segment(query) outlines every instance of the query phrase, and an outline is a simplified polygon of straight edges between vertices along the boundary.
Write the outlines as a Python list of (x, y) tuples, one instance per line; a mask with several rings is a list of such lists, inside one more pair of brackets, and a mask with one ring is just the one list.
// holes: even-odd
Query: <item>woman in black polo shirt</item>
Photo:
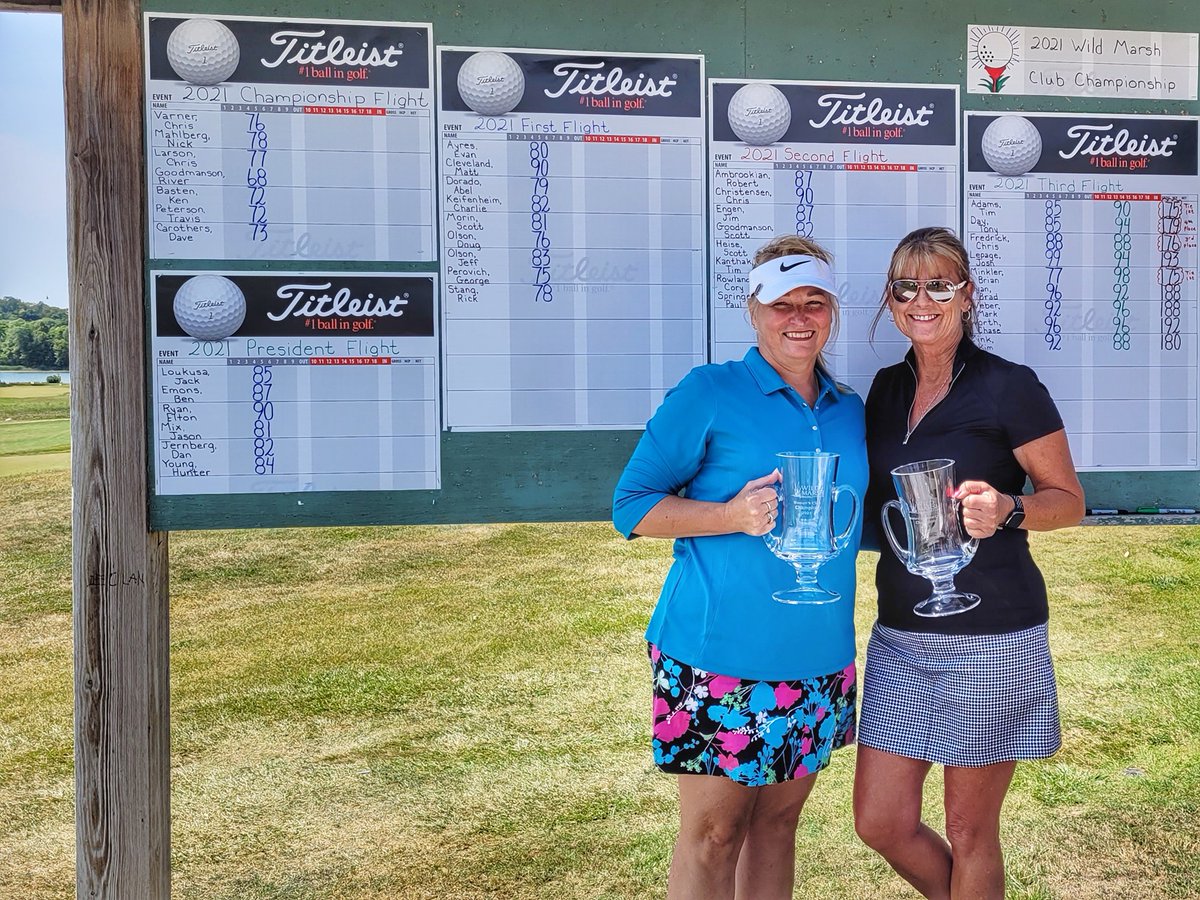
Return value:
[[(973, 561), (955, 577), (958, 589), (983, 598), (972, 610), (937, 618), (920, 618), (912, 608), (930, 594), (930, 582), (910, 573), (888, 547), (882, 550), (876, 576), (880, 611), (867, 648), (855, 786), (855, 817), (858, 834), (925, 897), (1004, 897), (1004, 871), (999, 836), (999, 812), (1018, 760), (1051, 756), (1061, 745), (1057, 697), (1047, 638), (1048, 605), (1044, 582), (1029, 552), (1026, 530), (1046, 531), (1079, 523), (1085, 507), (1059, 413), (1033, 371), (980, 349), (973, 342), (974, 286), (964, 245), (947, 229), (926, 227), (904, 237), (893, 254), (880, 313), (888, 312), (913, 346), (904, 361), (877, 373), (866, 403), (870, 482), (863, 521), (878, 528), (882, 503), (896, 496), (889, 471), (905, 463), (936, 458), (955, 459), (964, 526), (970, 535), (981, 539)], [(944, 765), (946, 838), (920, 821), (923, 785), (931, 764)], [(1021, 496), (1028, 475), (1034, 493)]]

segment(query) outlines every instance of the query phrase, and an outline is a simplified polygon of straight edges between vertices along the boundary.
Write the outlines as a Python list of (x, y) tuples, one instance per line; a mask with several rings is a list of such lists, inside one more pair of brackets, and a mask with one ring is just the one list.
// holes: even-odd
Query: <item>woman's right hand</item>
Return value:
[(763, 536), (772, 530), (777, 513), (779, 499), (776, 491), (772, 485), (782, 481), (782, 473), (777, 469), (770, 474), (750, 481), (732, 498), (726, 502), (724, 512), (728, 526), (727, 533), (741, 532), (753, 536)]

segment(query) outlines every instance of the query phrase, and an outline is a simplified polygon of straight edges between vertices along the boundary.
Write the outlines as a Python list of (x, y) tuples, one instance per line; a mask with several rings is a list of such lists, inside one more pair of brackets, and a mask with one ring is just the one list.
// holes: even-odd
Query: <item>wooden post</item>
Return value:
[(148, 532), (144, 351), (144, 224), (143, 95), (140, 5), (136, 0), (63, 0), (69, 234), (76, 817), (77, 851), (77, 898), (92, 900), (166, 900), (170, 894), (168, 554), (166, 533)]

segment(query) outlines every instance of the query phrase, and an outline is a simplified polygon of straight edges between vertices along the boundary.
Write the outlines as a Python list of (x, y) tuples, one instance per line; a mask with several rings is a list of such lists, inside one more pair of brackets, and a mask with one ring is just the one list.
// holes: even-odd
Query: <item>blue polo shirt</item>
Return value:
[[(726, 502), (750, 480), (769, 474), (776, 466), (777, 451), (818, 450), (840, 453), (837, 484), (849, 484), (863, 497), (868, 480), (863, 403), (855, 393), (843, 393), (829, 377), (819, 376), (819, 397), (812, 408), (753, 347), (742, 360), (694, 368), (667, 396), (649, 423), (616, 487), (613, 509), (615, 527), (629, 539), (642, 518), (664, 497), (684, 491), (689, 499)], [(858, 515), (850, 547), (818, 570), (819, 583), (842, 594), (839, 602), (817, 605), (787, 605), (774, 600), (771, 593), (795, 585), (794, 568), (772, 555), (762, 538), (742, 533), (675, 540), (673, 561), (645, 636), (669, 656), (712, 673), (763, 680), (791, 680), (838, 672), (854, 660), (855, 560), (863, 522)], [(835, 524), (839, 532), (845, 528), (851, 501), (840, 499)]]

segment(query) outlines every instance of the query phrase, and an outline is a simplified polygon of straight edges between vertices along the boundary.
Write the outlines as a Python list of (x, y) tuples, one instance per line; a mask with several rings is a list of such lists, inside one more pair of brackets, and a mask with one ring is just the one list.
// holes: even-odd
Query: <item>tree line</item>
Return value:
[(68, 310), (42, 303), (29, 303), (7, 296), (0, 298), (0, 366), (14, 366), (39, 369), (66, 369), (68, 365)]

